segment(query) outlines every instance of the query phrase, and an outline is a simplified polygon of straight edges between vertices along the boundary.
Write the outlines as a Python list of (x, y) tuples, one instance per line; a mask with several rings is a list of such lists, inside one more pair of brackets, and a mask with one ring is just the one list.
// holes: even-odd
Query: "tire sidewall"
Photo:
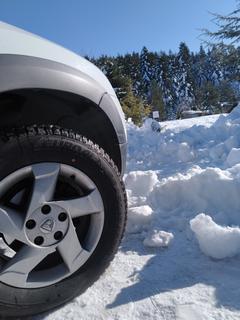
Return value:
[(118, 247), (124, 228), (126, 212), (124, 194), (122, 184), (116, 171), (112, 166), (104, 152), (92, 143), (85, 139), (78, 140), (71, 138), (61, 136), (49, 135), (44, 135), (28, 136), (24, 135), (2, 144), (0, 151), (0, 181), (11, 173), (26, 166), (36, 163), (47, 162), (55, 162), (69, 165), (80, 170), (90, 178), (95, 184), (101, 194), (104, 206), (104, 225), (101, 237), (97, 246), (93, 253), (84, 265), (77, 271), (69, 277), (56, 284), (47, 287), (34, 289), (26, 289), (16, 288), (0, 283), (0, 314), (5, 314), (9, 316), (33, 314), (49, 310), (70, 300), (84, 291), (98, 278), (108, 265)]

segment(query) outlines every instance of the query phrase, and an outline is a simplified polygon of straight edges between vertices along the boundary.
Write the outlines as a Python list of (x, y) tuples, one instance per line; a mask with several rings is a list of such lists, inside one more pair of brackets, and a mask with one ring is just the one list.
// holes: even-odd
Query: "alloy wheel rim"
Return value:
[[(11, 253), (8, 257), (1, 255), (0, 281), (11, 286), (22, 288), (33, 288), (44, 287), (58, 282), (69, 276), (79, 269), (89, 258), (94, 251), (100, 239), (104, 224), (104, 208), (102, 198), (98, 189), (92, 180), (81, 171), (71, 166), (63, 164), (46, 162), (30, 165), (16, 171), (8, 176), (0, 182), (0, 232), (3, 236), (4, 242)], [(66, 189), (76, 189), (73, 196), (70, 191), (67, 198), (63, 194), (56, 199), (57, 192), (60, 180), (65, 181), (61, 186), (64, 191), (66, 183)], [(28, 188), (18, 188), (16, 192), (12, 190), (28, 179), (32, 182)], [(26, 201), (26, 192), (28, 201), (21, 206), (22, 196)], [(73, 186), (69, 187), (68, 181), (73, 181)], [(84, 231), (78, 228), (86, 224)], [(77, 189), (82, 191), (79, 195)]]

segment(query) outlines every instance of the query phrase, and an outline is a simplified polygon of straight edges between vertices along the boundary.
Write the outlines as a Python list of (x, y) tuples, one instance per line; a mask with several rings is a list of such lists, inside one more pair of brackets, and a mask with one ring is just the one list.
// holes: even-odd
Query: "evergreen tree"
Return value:
[(135, 94), (140, 96), (139, 87), (141, 82), (140, 65), (140, 57), (139, 53), (134, 52), (131, 54), (127, 54), (123, 56), (119, 56), (116, 58), (117, 62), (117, 64), (121, 69), (122, 74), (124, 77), (131, 78), (133, 85), (133, 90)]
[(238, 99), (231, 85), (228, 81), (224, 81), (220, 83), (218, 88), (220, 97), (219, 98), (219, 110), (215, 110), (217, 111), (222, 112), (229, 112), (232, 108), (232, 107), (236, 105), (238, 101)]
[(238, 0), (237, 3), (237, 7), (234, 11), (227, 15), (213, 14), (214, 18), (214, 21), (218, 28), (218, 30), (214, 32), (212, 32), (208, 30), (204, 30), (205, 34), (211, 37), (212, 39), (217, 40), (221, 42), (225, 40), (231, 40), (233, 43), (240, 42), (240, 0)]
[(148, 97), (148, 92), (151, 80), (151, 66), (149, 58), (149, 53), (147, 48), (145, 47), (143, 47), (143, 48), (140, 55), (140, 67), (141, 81), (141, 85), (139, 88), (142, 95), (145, 99), (146, 101)]
[(234, 46), (230, 45), (228, 46), (221, 46), (222, 54), (221, 65), (222, 63), (223, 79), (225, 81), (240, 81), (240, 47), (236, 48)]
[(164, 103), (162, 94), (162, 90), (158, 85), (155, 79), (151, 83), (151, 92), (150, 90), (151, 98), (151, 105), (152, 111), (158, 111), (159, 113), (159, 120), (162, 121), (166, 120), (165, 106)]
[(176, 104), (177, 106), (177, 112), (181, 112), (181, 111), (190, 109), (194, 98), (194, 92), (193, 79), (191, 67), (191, 57), (190, 52), (186, 44), (182, 42), (179, 47), (179, 52), (175, 60), (175, 78), (174, 76), (175, 81), (174, 85), (175, 87), (177, 98)]
[(193, 78), (194, 76), (195, 83), (195, 87), (200, 87), (206, 80), (207, 82), (206, 71), (206, 66), (207, 56), (203, 46), (200, 46), (199, 54), (198, 52), (194, 57), (195, 60), (192, 66)]
[(203, 110), (210, 110), (211, 112), (215, 112), (215, 110), (218, 110), (219, 106), (220, 95), (219, 88), (209, 81), (206, 81), (201, 87), (196, 90), (196, 102), (198, 109)]
[[(104, 72), (112, 84), (121, 102), (125, 99), (125, 110), (130, 118), (130, 112), (137, 113), (141, 108), (133, 107), (138, 111), (128, 110), (126, 106), (127, 104), (126, 99), (127, 95), (132, 105), (143, 104), (143, 108), (140, 114), (145, 115), (144, 105), (149, 104), (160, 111), (161, 119), (175, 119), (178, 112), (187, 109), (195, 108), (204, 110), (211, 108), (213, 112), (221, 112), (227, 106), (233, 104), (236, 99), (240, 99), (240, 47), (229, 46), (223, 45), (213, 46), (206, 52), (201, 46), (199, 52), (194, 54), (189, 52), (187, 45), (181, 42), (177, 55), (171, 52), (167, 53), (163, 52), (158, 53), (149, 51), (144, 47), (141, 54), (137, 53), (122, 55), (115, 57), (102, 56), (97, 59), (89, 59), (94, 63)], [(133, 103), (133, 97), (140, 100)], [(131, 81), (131, 87), (129, 90), (129, 81)], [(133, 120), (139, 123), (140, 120)]]
[(163, 102), (164, 100), (166, 114), (168, 119), (174, 119), (176, 115), (175, 105), (176, 97), (176, 93), (174, 87), (174, 67), (175, 55), (170, 54), (162, 53), (164, 52), (160, 53), (159, 62), (160, 73), (159, 84), (163, 94)]
[(127, 92), (125, 96), (121, 101), (121, 104), (124, 112), (127, 119), (131, 118), (133, 122), (137, 125), (141, 125), (144, 118), (149, 115), (150, 111), (150, 110), (149, 106), (144, 105), (143, 101), (138, 97), (135, 96), (132, 89), (132, 84), (130, 80), (129, 79), (128, 85)]

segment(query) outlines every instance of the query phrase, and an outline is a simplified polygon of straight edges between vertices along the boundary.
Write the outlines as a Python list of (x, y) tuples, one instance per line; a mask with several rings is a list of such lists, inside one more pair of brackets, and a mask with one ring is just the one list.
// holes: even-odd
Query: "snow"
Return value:
[(240, 148), (232, 148), (232, 149), (228, 155), (228, 156), (226, 160), (229, 165), (232, 166), (240, 162)]
[(151, 221), (152, 209), (147, 205), (142, 206), (129, 208), (128, 217), (128, 223), (126, 229), (127, 232), (132, 233), (138, 232), (143, 230), (150, 222)]
[(163, 231), (159, 231), (155, 229), (144, 239), (143, 243), (145, 246), (154, 247), (168, 247), (170, 243), (173, 239), (174, 237), (172, 233), (167, 232)]
[(36, 319), (56, 320), (91, 319), (123, 320), (127, 319), (198, 320), (219, 320), (240, 319), (239, 285), (240, 271), (240, 153), (240, 105), (228, 115), (217, 115), (160, 123), (161, 132), (153, 132), (148, 120), (140, 129), (131, 123), (127, 123), (129, 143), (128, 150), (127, 171), (124, 177), (127, 191), (129, 207), (127, 229), (121, 246), (113, 262), (102, 277), (82, 295), (64, 307), (47, 315), (36, 317)]
[(207, 116), (196, 118), (198, 119), (192, 118), (182, 120), (166, 121), (162, 123), (162, 127), (166, 129), (173, 130), (175, 131), (173, 132), (178, 132), (191, 127), (195, 125), (199, 126), (202, 125), (205, 127), (209, 128), (216, 120), (219, 116), (213, 115), (209, 115), (211, 116)]
[(158, 180), (157, 175), (154, 171), (149, 171), (145, 172), (141, 171), (134, 171), (136, 172), (131, 172), (126, 176), (125, 181), (126, 187), (128, 190), (132, 190), (132, 195), (139, 196), (147, 196), (152, 190), (154, 186)]
[(202, 252), (209, 256), (217, 259), (221, 259), (234, 256), (240, 252), (240, 228), (237, 227), (233, 228), (229, 227), (223, 227), (215, 223), (210, 216), (206, 215), (202, 213), (198, 215), (190, 221), (191, 228), (195, 234), (198, 240)]

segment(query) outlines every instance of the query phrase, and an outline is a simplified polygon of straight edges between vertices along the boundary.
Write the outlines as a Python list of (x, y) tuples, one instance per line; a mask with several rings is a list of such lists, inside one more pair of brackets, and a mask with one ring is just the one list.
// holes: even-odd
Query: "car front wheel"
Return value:
[(65, 303), (80, 294), (94, 282), (107, 267), (118, 247), (123, 233), (126, 219), (126, 197), (124, 187), (116, 167), (110, 158), (104, 151), (87, 139), (70, 131), (50, 126), (34, 126), (19, 130), (14, 130), (10, 133), (2, 134), (0, 145), (0, 300), (0, 316), (26, 316), (46, 311)]

